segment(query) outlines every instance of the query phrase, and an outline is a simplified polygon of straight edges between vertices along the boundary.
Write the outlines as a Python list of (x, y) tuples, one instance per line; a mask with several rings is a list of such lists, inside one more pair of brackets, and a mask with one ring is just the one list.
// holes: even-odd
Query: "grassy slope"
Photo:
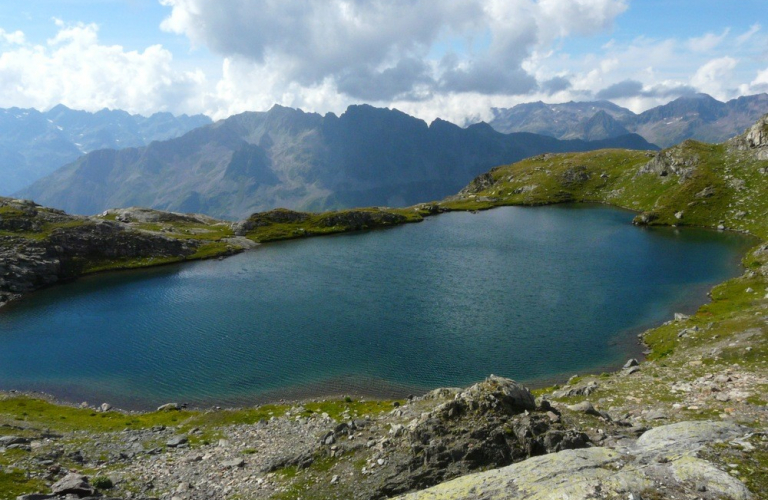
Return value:
[[(688, 141), (671, 152), (680, 161), (696, 159), (694, 172), (682, 182), (676, 175), (637, 174), (650, 159), (647, 153), (617, 150), (557, 155), (545, 155), (495, 169), (457, 196), (439, 203), (388, 212), (399, 215), (398, 221), (380, 225), (417, 221), (440, 210), (479, 210), (508, 205), (539, 205), (564, 202), (604, 203), (645, 213), (637, 218), (653, 224), (694, 225), (708, 227), (722, 226), (752, 233), (764, 241), (768, 236), (768, 175), (763, 173), (768, 166), (767, 161), (757, 161), (747, 152), (729, 151), (725, 145), (709, 145)], [(768, 403), (768, 342), (765, 331), (767, 253), (754, 250), (743, 261), (753, 272), (715, 287), (712, 302), (703, 306), (694, 317), (678, 322), (669, 322), (644, 334), (653, 352), (639, 374), (627, 376), (621, 374), (585, 375), (580, 381), (598, 380), (601, 389), (589, 399), (613, 413), (641, 413), (645, 407), (662, 408), (668, 415), (666, 422), (679, 420), (730, 418), (757, 427), (765, 427), (765, 412), (756, 411)], [(249, 422), (285, 411), (281, 406), (210, 414), (194, 413), (102, 416), (89, 410), (78, 410), (18, 397), (0, 397), (0, 424), (22, 423), (31, 430), (48, 428), (63, 432), (85, 429), (109, 432), (130, 426), (151, 426), (173, 417), (180, 428), (199, 427), (205, 432), (227, 424)], [(329, 224), (327, 218), (337, 214), (309, 214), (292, 221), (263, 220), (248, 231), (247, 238), (262, 242), (360, 229), (359, 224)], [(691, 403), (691, 395), (674, 390), (673, 384), (690, 382), (719, 373), (730, 373), (752, 383), (742, 399), (725, 401), (708, 398), (705, 406)], [(768, 490), (768, 455), (758, 442), (758, 450), (751, 455), (726, 456), (729, 462), (743, 464), (739, 476), (755, 491)], [(14, 474), (15, 455), (0, 455), (0, 465), (5, 466), (0, 485), (13, 492), (36, 490), (37, 484)], [(316, 408), (334, 415), (340, 402), (329, 402)], [(591, 417), (582, 417), (585, 427), (603, 425)], [(300, 474), (285, 479), (302, 484), (308, 480)], [(584, 400), (582, 396), (561, 399), (564, 403)], [(185, 237), (183, 230), (173, 230), (178, 237)], [(11, 432), (0, 426), (0, 434)], [(157, 231), (170, 228), (147, 227)]]
[[(483, 209), (504, 205), (536, 205), (566, 202), (604, 203), (654, 215), (652, 224), (665, 225), (717, 227), (721, 223), (731, 229), (749, 232), (763, 239), (768, 238), (768, 221), (765, 217), (768, 209), (768, 176), (760, 172), (768, 162), (754, 160), (749, 152), (731, 151), (724, 145), (712, 145), (689, 141), (670, 150), (680, 161), (698, 159), (691, 177), (682, 182), (674, 175), (638, 174), (638, 170), (650, 160), (648, 153), (619, 150), (608, 150), (586, 153), (538, 156), (515, 164), (494, 169), (490, 173), (494, 183), (486, 188), (442, 203), (443, 207), (450, 209)], [(683, 211), (681, 220), (674, 216)], [(704, 193), (710, 187), (713, 194)]]

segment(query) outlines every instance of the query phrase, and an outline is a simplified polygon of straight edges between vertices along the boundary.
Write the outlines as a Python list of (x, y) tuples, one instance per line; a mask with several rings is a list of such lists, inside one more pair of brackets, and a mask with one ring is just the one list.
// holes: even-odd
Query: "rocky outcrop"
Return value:
[(674, 176), (678, 177), (678, 181), (682, 183), (691, 177), (701, 159), (695, 154), (691, 154), (688, 147), (693, 144), (693, 141), (686, 141), (677, 146), (662, 151), (655, 155), (653, 159), (641, 167), (638, 171), (638, 175), (649, 174), (653, 174), (661, 177)]
[(385, 211), (371, 210), (352, 210), (323, 215), (319, 222), (320, 226), (327, 227), (341, 226), (351, 230), (355, 230), (368, 229), (377, 227), (404, 223), (408, 219), (403, 215)]
[(100, 262), (142, 258), (175, 258), (182, 259), (194, 253), (202, 242), (192, 239), (177, 239), (134, 229), (122, 223), (94, 218), (71, 216), (60, 211), (44, 208), (29, 201), (0, 198), (0, 305), (17, 298), (22, 294), (65, 280), (79, 276), (90, 266)]
[(139, 207), (131, 207), (122, 209), (111, 209), (101, 213), (102, 217), (108, 218), (112, 215), (118, 221), (127, 223), (131, 222), (148, 223), (164, 223), (203, 224), (212, 224), (220, 222), (214, 218), (199, 214), (191, 214), (162, 211)]
[(562, 175), (560, 180), (564, 186), (569, 187), (587, 182), (591, 178), (586, 166), (575, 166), (566, 170)]
[(589, 444), (589, 438), (584, 434), (555, 423), (547, 412), (554, 410), (548, 406), (537, 408), (533, 397), (528, 389), (506, 378), (493, 376), (462, 391), (443, 390), (438, 394), (429, 394), (426, 398), (439, 398), (453, 395), (452, 399), (435, 407), (394, 432), (396, 437), (401, 436), (399, 444), (389, 458), (389, 467), (381, 485), (373, 494), (373, 498), (382, 498), (429, 486), (482, 468), (497, 467), (524, 460), (530, 457), (567, 449), (583, 448)]
[(243, 236), (258, 227), (264, 227), (276, 224), (296, 224), (304, 222), (309, 219), (309, 214), (281, 208), (270, 210), (271, 211), (256, 213), (252, 214), (249, 218), (234, 224), (234, 230), (236, 235)]
[(492, 174), (493, 170), (492, 170), (476, 177), (463, 189), (458, 194), (458, 196), (466, 196), (484, 191), (495, 184), (496, 182)]
[(727, 143), (738, 150), (754, 151), (760, 160), (768, 160), (768, 114), (748, 129), (741, 135), (736, 137)]
[(461, 499), (537, 499), (566, 498), (573, 500), (600, 498), (645, 498), (648, 493), (663, 494), (664, 498), (685, 498), (750, 500), (752, 496), (743, 483), (710, 463), (695, 456), (696, 452), (706, 446), (743, 436), (747, 431), (733, 424), (714, 422), (683, 422), (648, 431), (629, 447), (617, 449), (595, 447), (587, 449), (569, 450), (534, 458), (503, 468), (465, 476), (423, 491), (405, 495), (402, 500)]

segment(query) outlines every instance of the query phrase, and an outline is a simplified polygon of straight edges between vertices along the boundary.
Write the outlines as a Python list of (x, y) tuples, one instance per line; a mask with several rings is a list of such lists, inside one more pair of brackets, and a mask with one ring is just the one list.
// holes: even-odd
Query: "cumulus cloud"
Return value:
[(548, 95), (552, 95), (569, 89), (572, 87), (572, 83), (567, 77), (557, 76), (540, 83), (540, 90)]
[(159, 0), (172, 11), (162, 24), (164, 30), (186, 35), (194, 45), (203, 45), (231, 60), (247, 61), (279, 77), (286, 88), (297, 84), (308, 89), (330, 83), (350, 98), (373, 100), (421, 100), (435, 93), (524, 94), (537, 87), (537, 81), (522, 67), (532, 50), (562, 37), (590, 35), (609, 28), (616, 17), (626, 9), (626, 0), (396, 0), (385, 2), (378, 0), (236, 0), (225, 2), (217, 0)]
[(27, 44), (23, 33), (0, 33), (0, 38), (12, 43), (11, 47), (0, 52), (0, 107), (18, 106), (44, 109), (59, 103), (78, 109), (97, 110), (105, 107), (126, 109), (131, 112), (147, 114), (166, 109), (181, 110), (194, 107), (188, 100), (199, 94), (199, 87), (205, 79), (201, 73), (178, 72), (174, 69), (171, 53), (158, 45), (149, 46), (142, 52), (125, 50), (120, 45), (107, 46), (99, 43), (97, 26), (93, 24), (67, 25), (57, 20), (58, 32), (44, 44)]
[(768, 68), (758, 72), (756, 77), (748, 84), (742, 84), (739, 90), (742, 95), (759, 93), (768, 92)]
[(726, 99), (732, 94), (732, 90), (728, 87), (731, 75), (737, 64), (737, 60), (731, 57), (723, 57), (709, 61), (698, 69), (691, 79), (691, 84), (696, 88), (717, 98)]
[(20, 31), (10, 32), (0, 29), (0, 41), (7, 44), (16, 45), (21, 45), (25, 43), (25, 37), (24, 33)]
[[(590, 52), (588, 41), (569, 46), (569, 38), (605, 35), (627, 7), (629, 0), (156, 0), (168, 9), (161, 29), (185, 36), (193, 47), (207, 48), (176, 62), (168, 49), (156, 44), (134, 51), (101, 42), (97, 25), (57, 22), (48, 40), (30, 42), (24, 32), (0, 30), (0, 106), (50, 107), (60, 102), (72, 107), (92, 110), (108, 107), (146, 114), (161, 110), (205, 113), (217, 119), (244, 111), (269, 109), (276, 103), (310, 111), (339, 113), (356, 101), (397, 108), (428, 120), (440, 117), (460, 123), (491, 118), (491, 107), (510, 107), (523, 102), (608, 99), (639, 112), (683, 95), (706, 91), (720, 100), (768, 90), (765, 49), (768, 38), (758, 24), (702, 34), (693, 38), (620, 38), (606, 42), (599, 38)], [(194, 65), (197, 53), (206, 71), (186, 69)]]

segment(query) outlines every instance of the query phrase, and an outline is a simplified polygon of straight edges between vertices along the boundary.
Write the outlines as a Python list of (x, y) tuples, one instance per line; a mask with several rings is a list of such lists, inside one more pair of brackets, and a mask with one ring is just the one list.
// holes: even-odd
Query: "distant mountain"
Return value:
[(564, 139), (583, 139), (589, 141), (608, 139), (630, 134), (628, 130), (611, 115), (604, 110), (600, 110), (595, 114), (574, 127), (571, 133), (565, 135)]
[(134, 115), (118, 110), (104, 110), (94, 113), (72, 110), (61, 104), (46, 112), (20, 108), (0, 109), (0, 195), (8, 195), (23, 188), (60, 167), (91, 151), (108, 148), (117, 149), (147, 145), (153, 141), (175, 138), (195, 128), (212, 123), (210, 118), (202, 115), (190, 116), (185, 115), (175, 116), (169, 113), (157, 113), (149, 117)]
[(441, 198), (458, 190), (476, 175), (492, 167), (546, 152), (581, 151), (610, 147), (638, 149), (655, 148), (637, 135), (627, 135), (602, 141), (561, 141), (550, 137), (526, 133), (505, 135), (482, 123), (465, 129), (439, 119), (430, 124), (396, 110), (380, 109), (365, 105), (349, 107), (341, 116), (317, 114), (276, 106), (267, 112), (247, 112), (192, 131), (176, 139), (152, 143), (148, 147), (94, 151), (22, 191), (19, 196), (79, 214), (91, 214), (115, 207), (140, 206), (183, 212), (197, 212), (225, 218), (238, 218), (276, 207), (313, 210), (370, 205), (402, 206)]
[[(689, 138), (712, 143), (718, 143), (742, 132), (768, 111), (768, 93), (742, 97), (723, 103), (705, 94), (698, 94), (694, 96), (681, 97), (665, 105), (648, 110), (638, 115), (606, 101), (556, 104), (533, 103), (520, 105), (507, 109), (494, 109), (494, 118), (489, 124), (502, 133), (527, 131), (547, 135), (561, 139), (580, 139), (589, 140), (609, 138), (613, 134), (630, 132), (639, 134), (649, 141), (662, 147), (668, 147)], [(598, 115), (600, 124), (589, 122)]]
[(665, 105), (645, 111), (639, 115), (630, 123), (625, 124), (628, 129), (643, 136), (648, 140), (663, 147), (668, 147), (690, 138), (711, 143), (719, 143), (743, 132), (768, 112), (768, 93), (742, 97), (723, 103), (703, 93), (695, 96), (679, 98)]
[[(607, 101), (587, 102), (572, 102), (560, 104), (547, 104), (540, 102), (521, 104), (511, 108), (492, 108), (494, 118), (489, 123), (496, 130), (503, 133), (528, 132), (551, 136), (559, 139), (572, 138), (587, 140), (585, 136), (580, 136), (577, 129), (598, 113), (604, 113), (620, 122), (624, 119), (636, 116), (633, 112)], [(598, 138), (604, 140), (608, 136)]]

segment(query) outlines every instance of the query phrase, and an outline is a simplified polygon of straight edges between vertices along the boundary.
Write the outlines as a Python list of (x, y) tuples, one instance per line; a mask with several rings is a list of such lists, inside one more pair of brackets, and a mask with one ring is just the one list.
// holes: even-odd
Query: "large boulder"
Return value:
[(90, 485), (86, 476), (75, 473), (70, 473), (56, 483), (52, 486), (52, 493), (59, 496), (72, 495), (82, 498), (92, 496), (96, 494), (96, 489)]
[(419, 416), (405, 426), (393, 426), (393, 439), (397, 442), (389, 456), (390, 467), (387, 473), (381, 473), (382, 483), (372, 497), (385, 498), (412, 490), (425, 488), (475, 470), (504, 466), (534, 456), (566, 449), (581, 448), (590, 445), (587, 435), (554, 423), (545, 411), (537, 411), (534, 397), (528, 389), (509, 379), (493, 376), (464, 390), (453, 389), (436, 391), (427, 395), (427, 399), (447, 398), (446, 402)]
[[(434, 500), (446, 498), (459, 498), (467, 500), (494, 499), (556, 499), (583, 500), (599, 498), (646, 498), (649, 492), (664, 492), (664, 498), (686, 498), (748, 500), (754, 498), (742, 482), (706, 461), (696, 457), (696, 452), (707, 445), (743, 436), (746, 430), (736, 425), (717, 422), (684, 422), (654, 429), (645, 433), (634, 445), (624, 449), (594, 448), (568, 450), (532, 458), (503, 468), (467, 475), (425, 490), (398, 497), (402, 500)], [(670, 450), (676, 451), (673, 455), (667, 455)]]
[(484, 381), (474, 385), (458, 395), (456, 399), (465, 403), (468, 408), (484, 411), (499, 410), (509, 414), (517, 414), (526, 411), (533, 411), (536, 407), (535, 399), (530, 390), (510, 379), (492, 375)]

